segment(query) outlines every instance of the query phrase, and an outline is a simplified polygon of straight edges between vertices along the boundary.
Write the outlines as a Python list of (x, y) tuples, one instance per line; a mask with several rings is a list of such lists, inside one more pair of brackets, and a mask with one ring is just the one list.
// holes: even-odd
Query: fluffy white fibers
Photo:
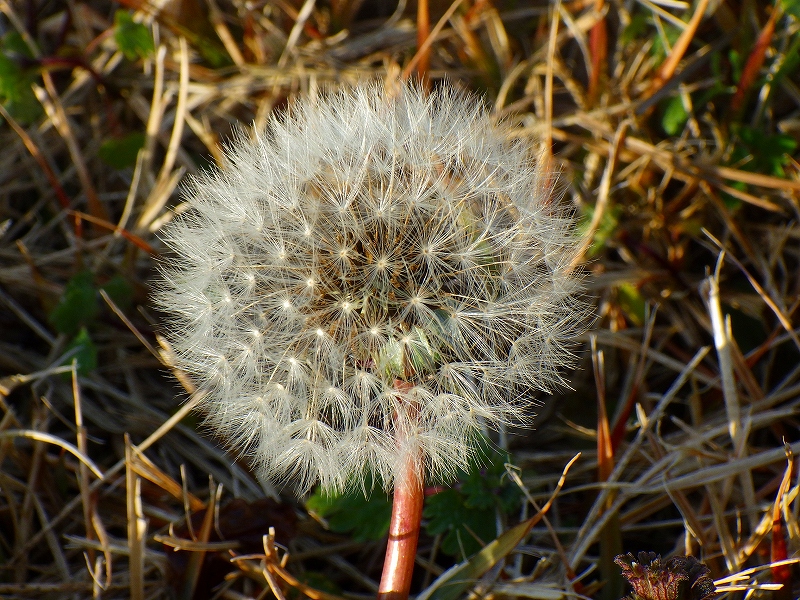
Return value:
[(511, 140), (509, 126), (494, 124), (479, 101), (446, 88), (427, 95), (409, 84), (392, 95), (376, 83), (297, 102), (286, 115), (274, 118), (253, 142), (242, 135), (229, 146), (225, 168), (196, 176), (184, 192), (192, 208), (165, 228), (164, 239), (174, 253), (163, 266), (155, 302), (168, 315), (165, 330), (182, 368), (192, 375), (205, 393), (202, 409), (210, 426), (250, 459), (263, 477), (291, 483), (303, 492), (317, 482), (332, 490), (363, 484), (369, 473), (390, 488), (414, 456), (430, 479), (444, 481), (470, 460), (473, 437), (481, 426), (525, 419), (533, 390), (546, 390), (562, 382), (557, 368), (572, 363), (571, 347), (585, 320), (579, 280), (570, 267), (578, 248), (572, 219), (553, 193), (553, 174), (535, 160), (526, 142)]

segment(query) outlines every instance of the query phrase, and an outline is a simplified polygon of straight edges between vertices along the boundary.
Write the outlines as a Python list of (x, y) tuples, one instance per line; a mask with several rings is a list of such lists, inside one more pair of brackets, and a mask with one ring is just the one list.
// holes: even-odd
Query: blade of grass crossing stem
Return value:
[[(530, 494), (519, 475), (512, 466), (507, 464), (506, 469), (507, 476), (515, 483), (531, 505), (537, 510), (537, 514), (542, 514), (542, 520), (550, 535), (555, 549), (564, 567), (565, 576), (572, 582), (574, 592), (577, 594), (587, 595), (587, 590), (581, 581), (577, 579), (577, 575), (569, 563), (569, 559), (557, 533), (547, 517)], [(570, 461), (573, 462), (580, 456), (580, 452)], [(519, 563), (515, 567), (519, 572)]]
[(470, 586), (496, 564), (510, 553), (522, 540), (539, 519), (538, 515), (505, 532), (499, 537), (488, 544), (479, 552), (467, 561), (450, 568), (427, 589), (417, 596), (417, 600), (457, 600), (465, 595)]
[(552, 505), (559, 493), (565, 482), (567, 473), (570, 468), (580, 456), (580, 452), (567, 463), (557, 484), (555, 489), (546, 503), (536, 515), (510, 529), (488, 544), (479, 552), (468, 560), (449, 569), (433, 582), (433, 584), (416, 597), (416, 600), (457, 600), (465, 596), (468, 588), (501, 560), (510, 554), (525, 537), (534, 526), (539, 523)]

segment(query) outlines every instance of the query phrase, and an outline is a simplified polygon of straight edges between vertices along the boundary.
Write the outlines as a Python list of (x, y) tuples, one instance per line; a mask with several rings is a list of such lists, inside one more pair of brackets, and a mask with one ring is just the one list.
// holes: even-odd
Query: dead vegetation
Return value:
[(508, 476), (519, 482), (527, 500), (520, 514), (498, 515), (498, 538), (458, 573), (438, 550), (441, 536), (422, 539), (414, 592), (430, 597), (618, 598), (625, 592), (614, 556), (624, 551), (698, 555), (708, 566), (720, 592), (736, 597), (796, 598), (800, 589), (792, 560), (800, 549), (797, 414), (800, 397), (800, 257), (798, 143), (800, 136), (799, 19), (798, 2), (642, 0), (547, 2), (463, 0), (414, 4), (344, 0), (203, 0), (172, 2), (77, 0), (69, 3), (0, 0), (0, 144), (0, 596), (12, 598), (297, 598), (370, 597), (377, 588), (382, 543), (352, 541), (309, 516), (303, 504), (260, 483), (197, 424), (193, 383), (170, 367), (169, 349), (159, 343), (157, 321), (148, 304), (148, 284), (161, 249), (157, 231), (180, 208), (180, 178), (219, 159), (236, 124), (258, 126), (297, 96), (367, 78), (428, 77), (432, 85), (443, 78), (483, 94), (498, 116), (518, 124), (517, 135), (548, 148), (563, 177), (565, 194), (586, 230), (587, 290), (596, 299), (598, 320), (585, 342), (584, 367), (571, 376), (576, 390), (545, 401), (536, 431), (505, 431), (498, 441), (514, 452)]

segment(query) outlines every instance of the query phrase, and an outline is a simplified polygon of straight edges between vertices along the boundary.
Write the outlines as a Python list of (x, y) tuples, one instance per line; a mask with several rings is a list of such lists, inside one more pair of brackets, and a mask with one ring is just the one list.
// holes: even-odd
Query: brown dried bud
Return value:
[(632, 586), (633, 590), (630, 600), (707, 600), (716, 596), (715, 586), (712, 579), (708, 575), (710, 571), (707, 566), (692, 556), (675, 556), (662, 562), (661, 556), (653, 552), (639, 552), (637, 558), (631, 553), (616, 556), (615, 561), (622, 569), (622, 574)]

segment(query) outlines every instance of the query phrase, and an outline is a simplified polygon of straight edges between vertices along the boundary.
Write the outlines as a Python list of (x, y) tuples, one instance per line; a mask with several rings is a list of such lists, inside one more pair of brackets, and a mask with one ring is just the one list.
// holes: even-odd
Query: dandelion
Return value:
[(373, 479), (394, 490), (396, 506), (406, 492), (415, 506), (421, 506), (423, 478), (443, 482), (470, 463), (474, 437), (482, 428), (526, 419), (532, 390), (547, 391), (563, 382), (558, 368), (572, 363), (571, 347), (587, 312), (578, 298), (580, 283), (572, 268), (578, 250), (572, 219), (553, 196), (553, 174), (533, 157), (525, 142), (509, 138), (510, 126), (494, 124), (480, 102), (446, 87), (429, 95), (408, 84), (390, 94), (375, 83), (300, 101), (251, 140), (242, 135), (228, 147), (226, 168), (196, 176), (185, 192), (192, 209), (168, 225), (163, 237), (175, 254), (164, 270), (156, 303), (170, 316), (165, 329), (183, 369), (192, 374), (205, 394), (202, 407), (208, 423), (269, 480), (293, 483), (302, 493), (317, 483), (334, 492)]

